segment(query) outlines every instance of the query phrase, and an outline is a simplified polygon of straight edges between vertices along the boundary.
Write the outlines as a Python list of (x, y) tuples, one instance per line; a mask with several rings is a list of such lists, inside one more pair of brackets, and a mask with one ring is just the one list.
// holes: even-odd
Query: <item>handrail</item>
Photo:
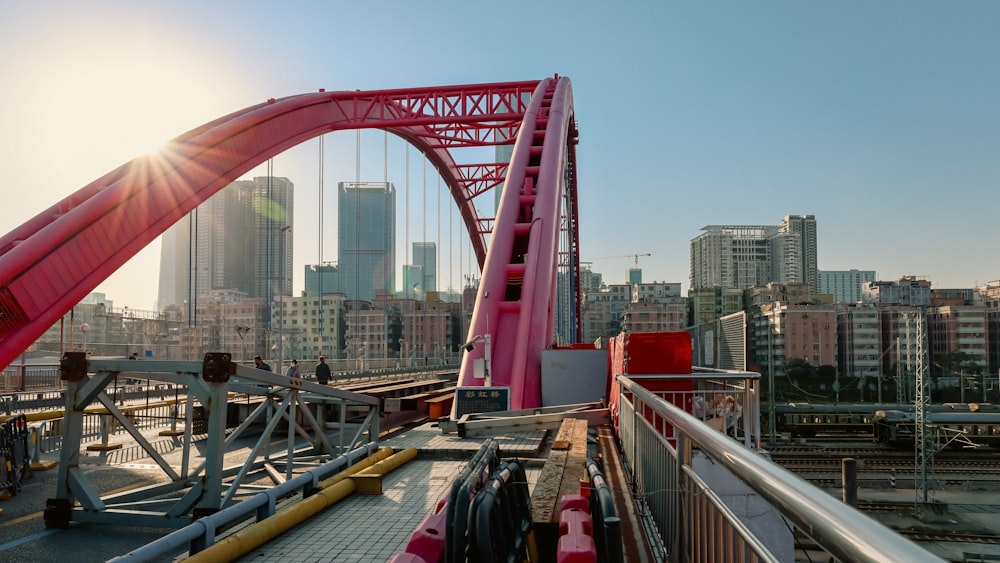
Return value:
[(618, 375), (617, 380), (621, 386), (670, 423), (676, 432), (725, 467), (759, 494), (826, 551), (841, 560), (865, 562), (900, 561), (914, 562), (942, 560), (899, 534), (810, 484), (793, 473), (765, 459), (702, 423), (697, 419), (679, 408), (663, 400), (625, 375)]
[(277, 501), (300, 490), (315, 488), (318, 483), (336, 471), (374, 453), (378, 447), (377, 443), (371, 442), (335, 459), (319, 467), (301, 474), (289, 480), (211, 515), (201, 518), (154, 541), (123, 555), (110, 559), (109, 562), (126, 563), (149, 561), (172, 554), (188, 545), (197, 544), (203, 548), (213, 543), (218, 531), (249, 518), (256, 512), (258, 521), (275, 514)]

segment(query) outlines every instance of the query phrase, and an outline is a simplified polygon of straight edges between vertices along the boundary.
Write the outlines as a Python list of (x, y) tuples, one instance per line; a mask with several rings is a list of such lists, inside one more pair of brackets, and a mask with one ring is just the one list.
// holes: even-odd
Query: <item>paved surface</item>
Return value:
[[(454, 435), (443, 435), (435, 425), (428, 424), (394, 436), (380, 444), (399, 450), (414, 446), (421, 452), (416, 459), (388, 475), (383, 482), (385, 494), (381, 496), (354, 495), (247, 555), (243, 560), (322, 561), (382, 561), (402, 550), (419, 521), (430, 511), (468, 459), (481, 447), (484, 438), (461, 439)], [(0, 504), (4, 512), (0, 522), (0, 561), (72, 561), (76, 563), (100, 562), (129, 552), (169, 533), (169, 529), (72, 523), (66, 530), (46, 529), (42, 516), (46, 500), (55, 495), (58, 469), (35, 473), (25, 481), (19, 494)], [(114, 491), (163, 482), (163, 473), (128, 436), (116, 435), (111, 441), (125, 443), (122, 449), (105, 452), (81, 452), (80, 467), (102, 496)], [(535, 458), (546, 434), (544, 430), (500, 438), (501, 456)], [(180, 438), (160, 437), (157, 429), (142, 432), (172, 466), (179, 467), (183, 445)], [(257, 436), (244, 437), (245, 447), (226, 455), (226, 466), (241, 462)], [(532, 484), (540, 472), (540, 463), (526, 472)], [(41, 460), (58, 460), (58, 451), (41, 454)], [(162, 561), (182, 560), (184, 556), (179, 551)], [(195, 450), (204, 447), (204, 441), (193, 444)]]
[[(413, 530), (446, 493), (452, 481), (482, 444), (485, 438), (459, 438), (454, 435), (443, 435), (435, 425), (427, 424), (390, 439), (382, 444), (398, 450), (414, 447), (419, 451), (417, 458), (387, 475), (383, 480), (383, 495), (373, 496), (355, 494), (241, 558), (241, 562), (279, 561), (288, 562), (336, 562), (353, 563), (385, 561), (394, 554), (403, 551)], [(536, 457), (544, 437), (543, 431), (498, 437), (502, 457)], [(532, 488), (541, 471), (541, 465), (531, 464), (525, 473)]]

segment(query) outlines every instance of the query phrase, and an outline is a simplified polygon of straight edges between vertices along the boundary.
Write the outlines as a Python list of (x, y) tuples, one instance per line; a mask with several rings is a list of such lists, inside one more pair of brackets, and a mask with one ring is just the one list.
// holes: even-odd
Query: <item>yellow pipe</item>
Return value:
[(415, 458), (418, 452), (417, 448), (410, 447), (387, 458), (376, 463), (368, 468), (358, 472), (360, 474), (370, 475), (385, 474), (399, 467)]
[(375, 474), (389, 471), (416, 457), (417, 451), (414, 447), (390, 456), (391, 448), (382, 448), (376, 454), (321, 482), (322, 490), (262, 521), (253, 524), (219, 541), (185, 560), (192, 563), (202, 562), (233, 561), (252, 550), (266, 543), (284, 532), (352, 494), (357, 488), (354, 480), (348, 477), (356, 473)]
[(390, 457), (393, 453), (392, 447), (382, 447), (377, 452), (346, 469), (318, 483), (317, 488), (327, 488), (345, 479), (351, 475), (365, 470), (379, 462)]

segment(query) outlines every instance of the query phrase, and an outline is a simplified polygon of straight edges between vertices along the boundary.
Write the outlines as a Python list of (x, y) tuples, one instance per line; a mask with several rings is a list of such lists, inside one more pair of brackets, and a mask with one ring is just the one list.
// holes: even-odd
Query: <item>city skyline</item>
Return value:
[[(942, 288), (972, 287), (1000, 278), (994, 252), (980, 250), (991, 237), (991, 202), (1000, 167), (989, 148), (1000, 144), (999, 77), (991, 71), (1000, 40), (993, 28), (1000, 6), (984, 2), (949, 4), (895, 0), (874, 4), (804, 5), (796, 2), (630, 5), (613, 13), (598, 5), (515, 3), (501, 15), (484, 7), (435, 10), (402, 5), (377, 30), (395, 41), (370, 43), (373, 26), (337, 24), (363, 20), (362, 6), (276, 8), (253, 2), (240, 9), (183, 2), (146, 7), (116, 0), (91, 7), (65, 2), (5, 5), (0, 20), (0, 75), (14, 77), (0, 99), (0, 161), (12, 190), (0, 227), (5, 233), (87, 183), (170, 138), (236, 110), (271, 98), (324, 88), (352, 90), (532, 79), (559, 73), (573, 80), (579, 135), (581, 258), (617, 280), (630, 265), (621, 255), (643, 253), (644, 280), (688, 283), (688, 244), (702, 225), (769, 222), (775, 214), (814, 214), (819, 224), (819, 270), (877, 270), (882, 280), (917, 275)], [(327, 187), (345, 179), (387, 180), (410, 193), (409, 240), (438, 240), (438, 288), (460, 287), (472, 260), (445, 235), (453, 215), (439, 199), (438, 176), (396, 138), (366, 130), (357, 155), (354, 132), (327, 136), (323, 167), (315, 139), (274, 158), (273, 173), (296, 183), (299, 229), (294, 251), (295, 293), (303, 288), (302, 265), (331, 259), (335, 244), (318, 253), (316, 205), (322, 167)], [(152, 309), (160, 242), (151, 245), (98, 288), (118, 303), (140, 309)], [(582, 35), (609, 37), (605, 42), (568, 42), (559, 34), (513, 38), (498, 58), (496, 42), (483, 39), (475, 18), (488, 16), (498, 25), (518, 28), (516, 14), (528, 9)], [(258, 41), (278, 28), (294, 41)], [(402, 64), (398, 45), (410, 45), (407, 55), (421, 64)], [(244, 177), (265, 175), (259, 168)]]

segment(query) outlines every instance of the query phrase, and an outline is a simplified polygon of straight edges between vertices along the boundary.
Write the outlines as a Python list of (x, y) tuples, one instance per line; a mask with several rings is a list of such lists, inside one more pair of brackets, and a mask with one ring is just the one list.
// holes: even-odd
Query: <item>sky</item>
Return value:
[[(821, 270), (872, 269), (882, 281), (910, 275), (926, 278), (937, 288), (970, 287), (1000, 278), (994, 239), (1000, 175), (1000, 33), (1000, 3), (988, 1), (936, 2), (905, 0), (818, 2), (627, 1), (383, 2), (375, 12), (366, 3), (218, 1), (139, 2), (112, 0), (93, 2), (0, 2), (0, 169), (6, 184), (0, 232), (7, 232), (103, 174), (196, 126), (263, 100), (314, 91), (395, 88), (539, 79), (557, 74), (571, 79), (580, 138), (578, 150), (581, 256), (610, 283), (622, 283), (636, 253), (646, 281), (689, 283), (689, 245), (704, 226), (715, 224), (777, 224), (788, 214), (815, 214), (818, 226), (818, 265)], [(440, 195), (438, 178), (415, 151), (377, 131), (326, 135), (320, 173), (319, 141), (314, 139), (274, 158), (273, 171), (295, 182), (294, 288), (303, 288), (302, 265), (336, 259), (335, 185), (343, 180), (393, 181), (400, 205), (409, 197), (409, 212), (399, 209), (397, 233), (400, 261), (405, 257), (404, 241), (440, 240), (439, 286), (459, 287), (462, 276), (472, 274), (453, 208)], [(159, 245), (156, 241), (97, 288), (118, 306), (150, 310), (155, 306)], [(322, 229), (318, 214), (320, 182), (326, 195)]]

